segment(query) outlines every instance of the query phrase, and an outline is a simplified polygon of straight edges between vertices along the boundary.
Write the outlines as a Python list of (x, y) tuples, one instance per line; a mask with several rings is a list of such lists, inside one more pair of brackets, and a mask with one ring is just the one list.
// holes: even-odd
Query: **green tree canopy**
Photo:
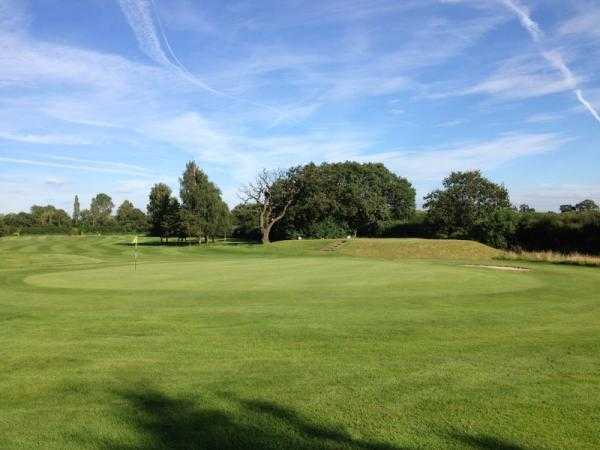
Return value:
[(99, 193), (93, 198), (91, 202), (89, 211), (90, 217), (92, 221), (92, 226), (100, 225), (104, 225), (110, 221), (111, 216), (114, 206), (114, 204), (110, 196), (104, 193)]
[(222, 233), (229, 222), (229, 211), (227, 205), (223, 202), (220, 191), (215, 184), (211, 182), (205, 172), (201, 170), (193, 160), (186, 164), (186, 168), (180, 179), (180, 192), (183, 227), (186, 236), (197, 236), (199, 240), (203, 235), (207, 241), (209, 237)]
[(31, 207), (31, 216), (34, 225), (42, 227), (52, 226), (59, 227), (65, 226), (70, 223), (70, 218), (66, 211), (59, 209), (52, 205), (41, 206), (35, 205)]
[(478, 238), (485, 242), (489, 240), (484, 230), (497, 229), (500, 225), (492, 225), (497, 221), (506, 221), (511, 215), (498, 212), (504, 209), (510, 209), (510, 202), (508, 192), (504, 186), (494, 183), (487, 179), (478, 171), (470, 171), (466, 172), (453, 172), (443, 180), (443, 188), (429, 193), (425, 198), (424, 207), (427, 211), (427, 221), (434, 225), (440, 235), (459, 238)]
[(297, 179), (299, 190), (287, 216), (279, 227), (284, 228), (287, 235), (296, 234), (318, 237), (333, 237), (357, 232), (368, 233), (374, 230), (380, 222), (391, 220), (406, 220), (415, 212), (415, 191), (409, 181), (389, 171), (383, 164), (371, 163), (343, 162), (339, 163), (310, 164), (297, 168)]
[(597, 203), (590, 199), (586, 199), (579, 203), (574, 206), (574, 210), (578, 212), (591, 211), (596, 211), (600, 209)]
[(156, 183), (151, 189), (149, 196), (149, 201), (147, 208), (148, 219), (150, 226), (150, 234), (154, 236), (159, 236), (161, 239), (166, 238), (171, 234), (167, 228), (174, 222), (173, 216), (174, 211), (179, 209), (179, 203), (175, 204), (173, 197), (171, 196), (172, 192), (170, 187), (163, 183)]
[(261, 206), (256, 203), (243, 203), (235, 206), (231, 212), (234, 231), (233, 232), (236, 237), (258, 241), (260, 239), (261, 235), (259, 220), (261, 210)]
[(121, 230), (127, 232), (142, 232), (147, 230), (148, 226), (147, 218), (144, 212), (134, 206), (133, 203), (128, 200), (124, 200), (117, 210), (116, 216), (116, 220)]

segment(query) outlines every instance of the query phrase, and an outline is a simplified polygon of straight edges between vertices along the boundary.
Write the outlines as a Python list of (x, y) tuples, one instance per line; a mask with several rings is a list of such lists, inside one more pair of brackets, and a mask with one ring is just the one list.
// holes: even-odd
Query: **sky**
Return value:
[(71, 211), (75, 193), (85, 208), (96, 193), (107, 192), (117, 204), (127, 198), (144, 210), (149, 190), (155, 182), (165, 182), (178, 192), (178, 179), (187, 161), (194, 159), (220, 188), (231, 207), (240, 201), (237, 192), (263, 168), (272, 169), (312, 162), (356, 160), (380, 162), (415, 185), (418, 204), (452, 170), (480, 169), (489, 178), (508, 187), (513, 204), (527, 203), (539, 210), (557, 210), (559, 205), (600, 197), (600, 0), (13, 0), (0, 0), (0, 213), (28, 210), (32, 204), (52, 204)]

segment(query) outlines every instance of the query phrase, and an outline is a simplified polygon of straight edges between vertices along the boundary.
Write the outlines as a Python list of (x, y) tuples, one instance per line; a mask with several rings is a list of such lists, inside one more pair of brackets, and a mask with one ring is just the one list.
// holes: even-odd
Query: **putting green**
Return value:
[(535, 288), (542, 284), (534, 275), (497, 273), (476, 267), (418, 262), (393, 262), (359, 259), (339, 259), (332, 261), (326, 258), (305, 257), (267, 260), (263, 259), (245, 258), (238, 260), (189, 262), (179, 263), (140, 264), (135, 271), (132, 265), (86, 270), (65, 271), (30, 276), (24, 281), (34, 286), (54, 288), (122, 290), (179, 290), (205, 292), (280, 290), (293, 291), (317, 290), (323, 293), (366, 290), (373, 293), (379, 289), (392, 290), (398, 298), (409, 293), (421, 291), (430, 294), (456, 293), (462, 291), (486, 294)]

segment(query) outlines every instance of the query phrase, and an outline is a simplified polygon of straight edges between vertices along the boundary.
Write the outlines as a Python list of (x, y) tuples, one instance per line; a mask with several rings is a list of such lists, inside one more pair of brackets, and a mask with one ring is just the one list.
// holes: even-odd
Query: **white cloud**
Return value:
[(595, 8), (592, 4), (589, 4), (584, 7), (574, 16), (565, 22), (558, 28), (561, 35), (588, 35), (594, 37), (600, 37), (600, 6), (596, 4)]
[(62, 188), (68, 184), (68, 182), (65, 178), (61, 177), (50, 176), (45, 179), (44, 184), (49, 187), (52, 188)]
[(436, 127), (443, 128), (449, 128), (458, 126), (467, 123), (467, 120), (463, 119), (454, 119), (456, 120), (451, 120), (443, 122), (437, 124)]
[(244, 183), (253, 178), (259, 169), (264, 168), (286, 167), (311, 161), (345, 160), (350, 155), (367, 148), (374, 142), (372, 137), (349, 132), (340, 132), (333, 130), (316, 131), (294, 134), (280, 134), (272, 133), (267, 137), (255, 137), (244, 134), (230, 132), (195, 112), (188, 112), (181, 115), (164, 120), (160, 123), (148, 123), (143, 131), (155, 139), (170, 143), (177, 146), (199, 160), (201, 164), (209, 163), (217, 166), (232, 180), (238, 183)]
[(502, 62), (498, 70), (487, 79), (465, 90), (452, 93), (452, 95), (488, 94), (506, 99), (523, 99), (544, 96), (571, 90), (574, 82), (574, 76), (568, 79), (560, 76), (553, 71), (549, 70), (546, 64), (534, 55), (519, 55)]
[(32, 144), (55, 145), (66, 145), (70, 146), (87, 145), (91, 144), (89, 140), (78, 136), (59, 134), (32, 134), (16, 133), (8, 131), (0, 131), (0, 139)]
[(529, 116), (526, 120), (527, 123), (549, 123), (557, 121), (563, 119), (565, 115), (563, 112), (562, 114), (556, 113), (539, 113)]
[(168, 2), (159, 2), (157, 6), (159, 10), (158, 13), (163, 18), (163, 22), (170, 28), (180, 30), (184, 30), (197, 33), (199, 32), (208, 33), (216, 31), (214, 26), (200, 10), (198, 2), (193, 2), (190, 0), (171, 0)]
[(575, 204), (586, 199), (592, 199), (600, 204), (600, 184), (573, 184), (559, 183), (557, 184), (544, 184), (537, 186), (533, 189), (515, 189), (511, 190), (511, 198), (514, 204), (526, 203), (541, 211), (546, 210), (550, 210), (557, 211), (560, 204)]
[(151, 176), (151, 173), (142, 168), (120, 163), (105, 161), (97, 161), (82, 159), (46, 155), (44, 159), (18, 158), (0, 156), (0, 162), (22, 165), (40, 166), (49, 168), (68, 169), (78, 171), (117, 174), (146, 177)]
[(359, 156), (359, 160), (366, 160), (381, 161), (397, 172), (412, 179), (427, 180), (437, 180), (454, 170), (469, 170), (474, 169), (489, 170), (498, 168), (507, 163), (521, 158), (553, 151), (559, 148), (569, 140), (552, 132), (543, 134), (508, 134), (489, 140), (455, 145), (444, 148), (428, 150), (404, 151), (377, 153)]
[(241, 183), (253, 177), (257, 170), (263, 167), (282, 167), (310, 162), (357, 160), (383, 162), (398, 173), (413, 179), (427, 180), (438, 179), (452, 170), (480, 169), (489, 170), (520, 158), (554, 151), (570, 140), (556, 133), (522, 134), (506, 134), (490, 140), (451, 145), (445, 148), (431, 149), (383, 151), (373, 150), (381, 145), (373, 134), (345, 133), (328, 130), (299, 134), (281, 134), (260, 138), (228, 134), (193, 112), (167, 122), (156, 137), (171, 141), (194, 154), (200, 161), (220, 164), (229, 168), (230, 176)]

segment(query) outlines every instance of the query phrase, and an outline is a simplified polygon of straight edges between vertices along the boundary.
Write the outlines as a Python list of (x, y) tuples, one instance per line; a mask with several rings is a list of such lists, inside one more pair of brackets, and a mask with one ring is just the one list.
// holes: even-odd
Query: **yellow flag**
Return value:
[(138, 236), (135, 236), (132, 242), (132, 244), (134, 244), (137, 249), (138, 241)]

